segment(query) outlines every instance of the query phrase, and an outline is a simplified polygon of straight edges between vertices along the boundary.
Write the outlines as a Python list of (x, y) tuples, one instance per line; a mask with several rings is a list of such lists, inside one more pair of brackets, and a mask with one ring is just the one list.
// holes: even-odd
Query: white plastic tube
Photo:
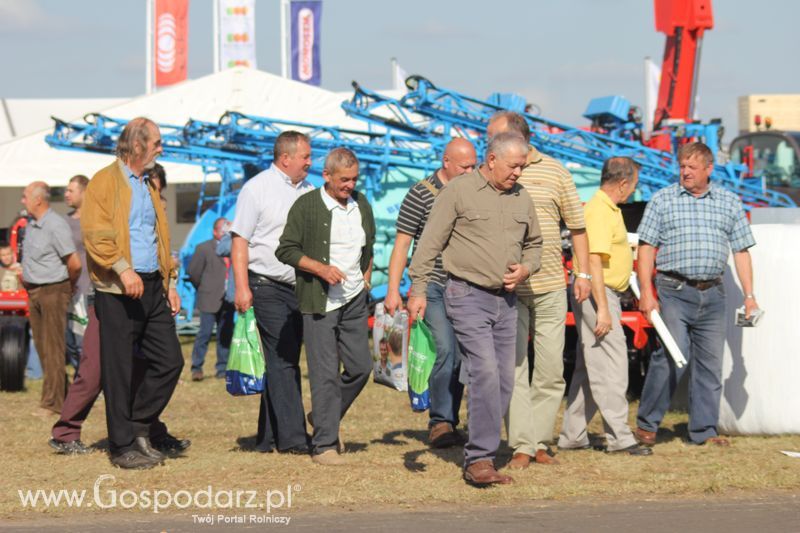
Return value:
[[(682, 368), (687, 364), (686, 360), (659, 313), (656, 309), (650, 312), (650, 319), (655, 329), (662, 341), (665, 347), (678, 368)], [(641, 294), (636, 273), (632, 272), (630, 278), (630, 285), (633, 292), (637, 299), (641, 299)]]

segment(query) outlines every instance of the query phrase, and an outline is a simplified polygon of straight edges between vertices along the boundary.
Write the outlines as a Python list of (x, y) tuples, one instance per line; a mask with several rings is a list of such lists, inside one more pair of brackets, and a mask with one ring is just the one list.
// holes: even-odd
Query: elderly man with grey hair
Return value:
[(309, 414), (309, 421), (313, 424), (312, 460), (319, 465), (341, 465), (347, 463), (341, 455), (345, 448), (339, 434), (340, 422), (367, 382), (372, 368), (372, 360), (369, 348), (367, 321), (368, 317), (367, 300), (371, 277), (375, 226), (372, 210), (364, 195), (354, 190), (359, 174), (359, 163), (354, 153), (344, 148), (336, 148), (327, 155), (323, 171), (324, 187), (301, 196), (290, 209), (285, 227), (275, 254), (280, 261), (294, 268), (297, 277), (296, 292), (303, 323), (313, 415)]
[(39, 353), (44, 373), (44, 379), (40, 407), (34, 414), (42, 416), (59, 414), (65, 397), (67, 384), (64, 363), (67, 309), (81, 270), (81, 262), (73, 242), (70, 228), (65, 219), (50, 209), (50, 189), (45, 182), (37, 181), (27, 186), (23, 191), (22, 202), (31, 219), (26, 231), (22, 253), (22, 270), (23, 282), (29, 297), (29, 318), (36, 348)]
[(633, 258), (626, 227), (618, 204), (625, 202), (635, 190), (638, 180), (638, 164), (628, 157), (614, 157), (605, 161), (602, 171), (600, 188), (585, 206), (586, 228), (589, 240), (589, 265), (580, 264), (575, 267), (587, 269), (591, 275), (592, 288), (590, 299), (579, 302), (572, 300), (579, 338), (575, 369), (569, 391), (563, 426), (559, 440), (559, 449), (586, 449), (591, 447), (586, 426), (599, 409), (603, 420), (608, 452), (620, 452), (636, 456), (650, 455), (652, 450), (638, 445), (628, 424), (628, 402), (626, 396), (628, 381), (628, 354), (626, 338), (621, 321), (620, 295), (628, 288), (633, 265)]
[(412, 319), (425, 314), (426, 291), (434, 269), (436, 257), (441, 254), (443, 266), (449, 277), (445, 289), (445, 304), (463, 356), (462, 371), (468, 391), (468, 414), (469, 436), (465, 449), (463, 476), (467, 483), (477, 486), (513, 483), (512, 477), (497, 472), (494, 460), (500, 441), (503, 418), (509, 406), (514, 380), (517, 314), (515, 288), (539, 268), (541, 257), (541, 232), (532, 201), (517, 181), (527, 160), (528, 142), (516, 133), (500, 133), (490, 140), (484, 163), (477, 170), (453, 180), (437, 197), (409, 270), (412, 286), (407, 308)]

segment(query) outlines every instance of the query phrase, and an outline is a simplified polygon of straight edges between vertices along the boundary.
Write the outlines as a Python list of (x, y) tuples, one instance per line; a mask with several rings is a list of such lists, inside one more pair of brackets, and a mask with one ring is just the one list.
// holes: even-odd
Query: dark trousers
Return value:
[[(368, 341), (366, 290), (343, 306), (325, 314), (304, 314), (303, 319), (312, 403), (314, 429), (312, 440), (312, 453), (316, 455), (337, 447), (340, 421), (368, 381), (372, 368), (372, 361)], [(340, 360), (345, 371), (340, 374)]]
[(234, 305), (228, 302), (223, 302), (220, 308), (216, 313), (200, 312), (200, 328), (195, 340), (192, 353), (192, 371), (202, 371), (205, 358), (214, 327), (216, 324), (216, 361), (215, 370), (217, 375), (225, 372), (229, 354), (234, 322)]
[[(151, 425), (155, 424), (174, 392), (184, 363), (172, 315), (159, 274), (150, 278), (143, 275), (144, 293), (138, 301), (123, 295), (100, 292), (96, 294), (96, 314), (99, 320), (100, 330), (101, 375), (106, 404), (106, 414), (111, 453), (120, 454), (130, 450), (136, 437), (151, 435)], [(141, 361), (135, 361), (137, 348)]]
[(61, 416), (52, 429), (53, 438), (60, 441), (68, 442), (80, 439), (82, 423), (86, 420), (101, 390), (100, 343), (99, 324), (95, 312), (95, 308), (92, 304), (88, 309), (88, 324), (84, 333), (81, 354), (80, 363), (73, 382), (69, 389), (61, 411)]
[(302, 316), (299, 311), (297, 299), (291, 286), (251, 276), (249, 283), (253, 296), (253, 307), (265, 354), (266, 378), (265, 390), (262, 394), (258, 422), (256, 449), (263, 452), (305, 447), (308, 441), (301, 390), (301, 375), (299, 363), (303, 331)]
[(67, 384), (65, 365), (65, 338), (67, 310), (71, 297), (71, 287), (69, 281), (28, 288), (29, 304), (29, 319), (36, 349), (39, 355), (44, 373), (41, 401), (41, 407), (59, 414), (66, 394)]

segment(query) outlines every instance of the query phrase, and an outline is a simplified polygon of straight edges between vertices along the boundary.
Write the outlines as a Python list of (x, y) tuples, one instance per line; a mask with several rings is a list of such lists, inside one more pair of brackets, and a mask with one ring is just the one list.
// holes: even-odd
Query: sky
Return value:
[[(581, 117), (591, 97), (621, 95), (644, 107), (644, 58), (649, 55), (660, 64), (666, 36), (655, 31), (653, 0), (499, 0), (484, 3), (449, 0), (324, 0), (321, 32), (322, 88), (348, 92), (352, 79), (373, 90), (391, 87), (390, 59), (394, 56), (409, 74), (421, 74), (440, 86), (483, 99), (493, 92), (516, 92), (541, 108), (543, 117), (580, 126), (587, 122)], [(0, 98), (66, 97), (134, 97), (145, 90), (145, 0), (0, 0)], [(715, 28), (707, 33), (703, 44), (699, 85), (699, 115), (705, 120), (719, 117), (727, 127), (726, 139), (730, 141), (737, 128), (737, 97), (754, 93), (800, 93), (797, 22), (800, 18), (800, 0), (715, 0), (713, 4)], [(212, 0), (190, 0), (189, 78), (197, 78), (212, 73)], [(279, 74), (279, 0), (256, 0), (256, 35), (258, 68)]]

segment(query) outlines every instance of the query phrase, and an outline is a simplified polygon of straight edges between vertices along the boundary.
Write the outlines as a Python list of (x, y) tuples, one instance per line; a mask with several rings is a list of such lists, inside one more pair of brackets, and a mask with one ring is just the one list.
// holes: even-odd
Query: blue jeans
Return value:
[(661, 307), (661, 314), (666, 325), (689, 364), (679, 370), (663, 346), (652, 354), (637, 416), (638, 427), (655, 433), (668, 408), (675, 389), (685, 371), (690, 368), (689, 395), (689, 441), (698, 444), (718, 435), (717, 431), (722, 387), (721, 379), (724, 342), (726, 326), (724, 285), (720, 284), (702, 291), (687, 285), (683, 282), (658, 274), (655, 282)]
[(208, 346), (215, 323), (217, 327), (217, 351), (216, 374), (224, 373), (226, 369), (233, 330), (233, 323), (234, 307), (229, 303), (224, 301), (219, 311), (215, 313), (205, 312), (200, 312), (200, 328), (195, 340), (192, 353), (192, 371), (202, 371), (203, 366)]
[(43, 371), (37, 350), (36, 350), (32, 335), (30, 337), (27, 363), (26, 370), (26, 378), (30, 380), (39, 380), (43, 378)]
[(457, 349), (453, 326), (447, 316), (444, 300), (444, 287), (435, 283), (429, 283), (427, 289), (427, 304), (425, 312), (425, 321), (429, 327), (434, 337), (436, 345), (436, 359), (429, 378), (429, 386), (431, 401), (429, 426), (442, 422), (448, 422), (455, 428), (459, 422), (459, 412), (464, 388), (459, 379), (459, 375), (461, 363), (460, 355)]
[(66, 363), (72, 366), (77, 373), (82, 352), (83, 336), (75, 333), (70, 327), (68, 320), (68, 325), (66, 329)]

